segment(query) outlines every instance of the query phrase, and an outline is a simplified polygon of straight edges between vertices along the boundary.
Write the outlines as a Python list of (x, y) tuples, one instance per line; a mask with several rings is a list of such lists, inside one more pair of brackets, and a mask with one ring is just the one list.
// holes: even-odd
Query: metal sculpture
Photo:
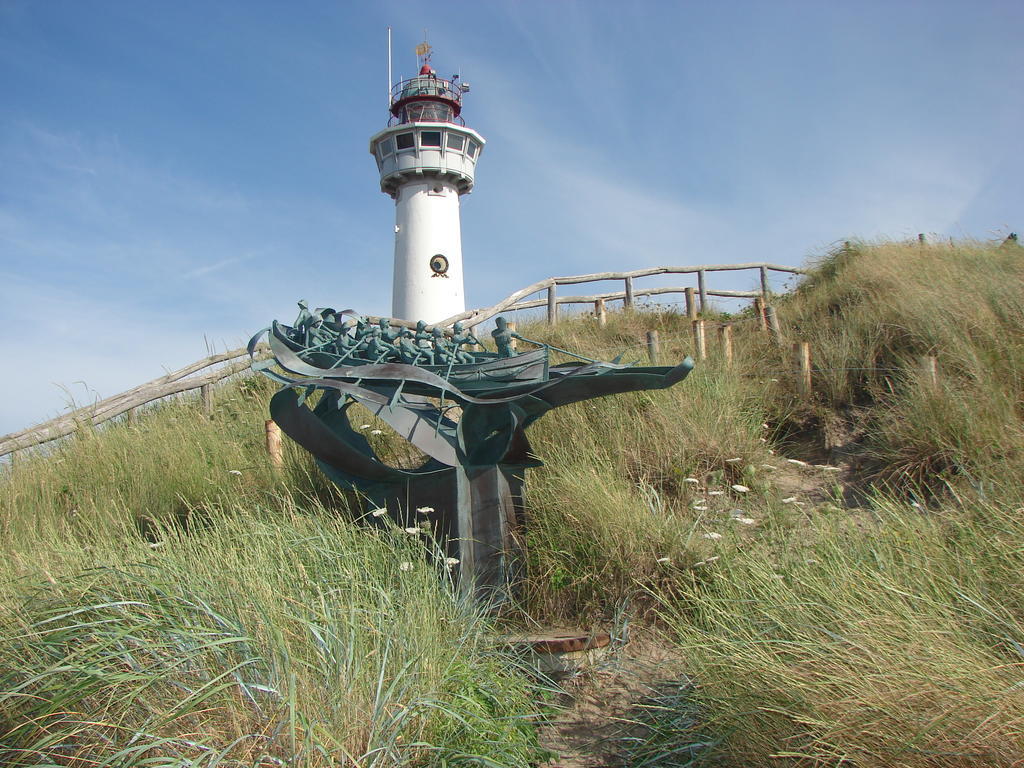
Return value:
[[(499, 316), (492, 336), (498, 351), (473, 351), (481, 342), (457, 323), (449, 336), (441, 327), (394, 328), (386, 317), (374, 324), (350, 310), (319, 309), (310, 312), (304, 300), (292, 327), (276, 322), (253, 337), (249, 344), (250, 355), (266, 333), (274, 359), (251, 363), (253, 368), (285, 386), (270, 399), (271, 416), (288, 436), (311, 453), (322, 471), (338, 486), (357, 491), (397, 524), (415, 533), (427, 517), (451, 564), (456, 565), (462, 588), (491, 605), (501, 602), (518, 579), (522, 553), (521, 528), (526, 517), (522, 492), (526, 469), (543, 464), (532, 452), (524, 430), (553, 408), (596, 397), (633, 391), (667, 388), (682, 380), (694, 366), (689, 356), (675, 367), (647, 367), (594, 360), (516, 335)], [(381, 460), (365, 434), (351, 425), (347, 412), (356, 403), (362, 404), (428, 457), (418, 468), (398, 468)], [(550, 365), (553, 350), (571, 356), (576, 362)], [(512, 337), (534, 346), (517, 354), (511, 345)], [(324, 393), (313, 408), (307, 406), (308, 397), (317, 389)]]

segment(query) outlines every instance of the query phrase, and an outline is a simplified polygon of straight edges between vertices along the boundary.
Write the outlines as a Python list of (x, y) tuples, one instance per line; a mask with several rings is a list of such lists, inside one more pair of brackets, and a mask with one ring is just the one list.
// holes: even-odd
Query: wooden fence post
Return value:
[(133, 408), (128, 411), (126, 415), (127, 424), (130, 428), (135, 425), (137, 416), (136, 414), (137, 408)]
[(938, 381), (937, 358), (933, 356), (921, 356), (919, 361), (922, 374), (926, 387), (933, 391), (938, 389)]
[(659, 335), (657, 330), (651, 330), (646, 332), (646, 337), (648, 354), (651, 365), (658, 365), (659, 343)]
[(783, 342), (781, 327), (776, 312), (775, 307), (770, 305), (763, 308), (768, 328), (774, 342), (780, 346)]
[(767, 331), (768, 327), (765, 310), (765, 301), (763, 297), (756, 297), (754, 301), (755, 309), (755, 314), (761, 331)]
[[(517, 340), (514, 335), (510, 339), (509, 344), (512, 351), (517, 351)], [(507, 326), (508, 330), (514, 334), (516, 330), (516, 322), (507, 322)]]
[(558, 322), (558, 313), (556, 295), (556, 284), (551, 284), (547, 290), (547, 320), (548, 324), (553, 325)]
[(697, 312), (695, 298), (695, 289), (692, 287), (685, 287), (685, 297), (687, 316), (691, 322), (697, 319)]
[(634, 304), (633, 287), (632, 277), (628, 277), (624, 280), (625, 284), (624, 309), (628, 310), (633, 309)]
[(810, 344), (807, 342), (796, 342), (793, 346), (794, 351), (799, 370), (797, 376), (797, 388), (799, 393), (805, 397), (810, 396), (812, 389), (811, 367), (810, 356)]
[(265, 421), (265, 428), (266, 444), (271, 466), (274, 471), (280, 470), (283, 466), (283, 457), (281, 431), (278, 425), (271, 419)]
[(719, 340), (724, 360), (727, 367), (732, 365), (733, 359), (732, 324), (721, 324), (718, 329)]
[(607, 314), (604, 299), (596, 299), (594, 305), (594, 313), (600, 327), (604, 327), (607, 322)]
[(701, 319), (692, 322), (692, 326), (693, 330), (696, 353), (698, 360), (703, 361), (706, 357), (705, 328), (705, 321)]
[(705, 273), (705, 270), (698, 270), (698, 288), (700, 300), (700, 312), (702, 315), (707, 313), (707, 297)]
[(203, 412), (206, 417), (212, 416), (213, 408), (212, 385), (207, 383), (200, 386), (200, 390)]
[(768, 269), (763, 266), (760, 269), (760, 273), (761, 293), (763, 298), (767, 301), (769, 294)]

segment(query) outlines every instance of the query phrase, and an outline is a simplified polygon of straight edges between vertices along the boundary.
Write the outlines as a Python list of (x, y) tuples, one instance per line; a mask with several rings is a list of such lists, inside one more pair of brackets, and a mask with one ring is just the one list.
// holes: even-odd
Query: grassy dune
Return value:
[[(647, 741), (625, 745), (625, 764), (636, 766), (1008, 766), (1024, 764), (1024, 359), (1024, 251), (976, 243), (851, 245), (826, 256), (793, 293), (774, 302), (788, 340), (812, 343), (814, 397), (797, 396), (789, 346), (778, 347), (747, 317), (720, 318), (735, 322), (736, 360), (727, 368), (715, 350), (679, 387), (559, 408), (530, 430), (531, 443), (546, 465), (529, 473), (529, 564), (522, 604), (502, 620), (586, 624), (620, 616), (657, 625), (674, 643), (687, 669), (643, 715)], [(539, 760), (529, 718), (540, 706), (534, 685), (492, 644), (495, 628), (456, 598), (443, 567), (432, 566), (421, 540), (399, 531), (370, 531), (352, 522), (361, 512), (325, 484), (302, 452), (289, 448), (282, 476), (269, 472), (260, 441), (269, 387), (255, 379), (221, 388), (213, 421), (186, 400), (65, 443), (52, 457), (23, 460), (0, 481), (0, 759), (14, 765), (277, 765), (533, 765)], [(604, 329), (587, 317), (519, 328), (523, 335), (602, 357), (642, 358), (644, 331), (659, 329), (664, 362), (692, 352), (687, 319), (654, 309), (611, 315)], [(933, 388), (920, 374), (921, 355), (938, 357), (939, 385)]]

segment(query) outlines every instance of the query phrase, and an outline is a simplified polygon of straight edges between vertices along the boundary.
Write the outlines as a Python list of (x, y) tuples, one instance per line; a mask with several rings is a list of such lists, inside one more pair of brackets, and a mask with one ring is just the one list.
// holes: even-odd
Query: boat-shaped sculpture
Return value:
[(534, 382), (548, 380), (549, 347), (540, 346), (513, 356), (503, 356), (496, 352), (478, 351), (471, 352), (472, 362), (458, 362), (455, 357), (444, 363), (433, 364), (434, 353), (424, 353), (422, 359), (413, 363), (405, 363), (395, 354), (382, 353), (370, 358), (364, 349), (339, 348), (336, 340), (309, 346), (300, 341), (294, 327), (287, 326), (275, 321), (269, 329), (269, 343), (276, 358), (289, 358), (284, 350), (290, 351), (300, 360), (334, 376), (343, 370), (358, 376), (357, 368), (392, 363), (415, 364), (419, 369), (444, 378), (459, 387), (472, 389), (489, 388), (490, 384)]
[[(500, 316), (491, 335), (495, 351), (483, 350), (476, 336), (456, 323), (450, 330), (419, 323), (414, 327), (393, 328), (387, 317), (373, 323), (348, 310), (319, 309), (312, 312), (300, 301), (300, 315), (291, 326), (275, 322), (255, 335), (249, 345), (253, 368), (285, 386), (271, 398), (270, 415), (283, 431), (313, 455), (319, 467), (336, 485), (356, 491), (375, 508), (388, 513), (367, 518), (378, 525), (389, 519), (402, 527), (419, 526), (421, 510), (430, 510), (432, 529), (458, 567), (462, 586), (488, 603), (500, 602), (513, 587), (521, 561), (519, 527), (524, 517), (523, 485), (526, 469), (543, 464), (533, 453), (524, 430), (553, 408), (600, 396), (670, 387), (685, 378), (694, 365), (688, 357), (674, 367), (641, 366), (595, 360), (518, 336)], [(428, 457), (419, 467), (394, 467), (378, 455), (370, 438), (351, 424), (350, 409), (359, 403)], [(255, 348), (266, 334), (273, 359), (256, 361)], [(556, 351), (575, 359), (551, 366), (550, 354)], [(312, 408), (308, 396), (315, 391), (323, 392)], [(530, 347), (519, 353), (513, 346), (514, 340)]]

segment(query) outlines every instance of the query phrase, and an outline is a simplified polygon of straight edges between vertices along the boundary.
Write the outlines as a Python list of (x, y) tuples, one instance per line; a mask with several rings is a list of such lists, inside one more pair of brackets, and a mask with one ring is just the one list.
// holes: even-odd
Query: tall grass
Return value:
[[(727, 509), (746, 506), (766, 488), (765, 471), (759, 467), (768, 456), (763, 425), (764, 410), (758, 395), (762, 383), (743, 375), (751, 363), (740, 353), (733, 369), (716, 360), (700, 365), (683, 382), (670, 389), (598, 399), (555, 410), (530, 430), (533, 448), (547, 466), (529, 474), (532, 611), (563, 617), (599, 616), (648, 586), (669, 589), (679, 574), (711, 553), (712, 546), (702, 537), (715, 514), (695, 511), (709, 489), (721, 494), (716, 506)], [(624, 361), (644, 357), (642, 341), (648, 328), (660, 330), (662, 363), (674, 363), (693, 352), (687, 319), (674, 314), (645, 311), (611, 315), (605, 330), (583, 318), (551, 328), (527, 327), (520, 332), (564, 348), (625, 353)], [(730, 488), (737, 483), (751, 489), (742, 497)]]
[(167, 403), (143, 414), (134, 425), (115, 423), (57, 446), (50, 456), (21, 459), (0, 482), (0, 759), (4, 765), (360, 765), (529, 765), (536, 743), (526, 716), (534, 709), (528, 683), (493, 645), (493, 632), (474, 608), (459, 601), (446, 572), (429, 565), (428, 543), (401, 531), (376, 533), (352, 523), (344, 498), (328, 488), (306, 455), (289, 445), (283, 472), (272, 473), (262, 443), (268, 387), (257, 378), (220, 388), (212, 421), (188, 400)]
[[(735, 363), (726, 368), (715, 349), (684, 382), (668, 390), (603, 398), (555, 410), (529, 430), (534, 452), (547, 464), (528, 473), (528, 579), (519, 619), (584, 625), (626, 611), (660, 623), (675, 638), (691, 679), (666, 690), (643, 718), (649, 738), (629, 759), (636, 765), (1006, 766), (1024, 763), (1024, 590), (1024, 493), (1024, 261), (1019, 250), (974, 243), (934, 246), (853, 244), (826, 256), (794, 294), (774, 301), (788, 339), (812, 343), (815, 397), (807, 401), (794, 391), (791, 357), (743, 316), (736, 318)], [(137, 422), (84, 433), (44, 458), (21, 460), (0, 482), (0, 759), (16, 765), (337, 765), (527, 765), (538, 757), (526, 716), (533, 707), (529, 686), (490, 645), (491, 627), (454, 595), (444, 570), (430, 565), (421, 543), (400, 532), (371, 532), (349, 522), (359, 511), (324, 481), (307, 456), (289, 444), (284, 473), (271, 473), (261, 444), (269, 386), (256, 379), (219, 389), (212, 421), (187, 400), (158, 407)], [(663, 365), (694, 352), (686, 317), (647, 309), (610, 314), (605, 328), (585, 316), (519, 327), (521, 334), (601, 359), (643, 360), (645, 331), (659, 330)], [(778, 454), (793, 450), (822, 455), (841, 436), (851, 480), (876, 483), (860, 509), (845, 509), (839, 487), (829, 503), (784, 503), (811, 483), (821, 495), (838, 475), (786, 465)], [(939, 387), (918, 375), (921, 354), (939, 358)], [(381, 451), (401, 459), (403, 449), (380, 434)]]
[[(936, 766), (1019, 765), (1024, 758), (1024, 609), (1019, 586), (1024, 561), (1022, 512), (990, 504), (924, 520), (916, 509), (880, 502), (875, 523), (859, 523), (843, 516), (818, 519), (802, 533), (783, 528), (768, 531), (759, 546), (735, 551), (716, 562), (713, 578), (681, 584), (675, 599), (666, 605), (664, 616), (674, 628), (697, 684), (692, 696), (700, 703), (701, 729), (717, 744), (701, 756), (710, 765), (776, 765)], [(698, 727), (689, 723), (677, 732), (661, 735), (665, 741), (690, 739)]]
[(4, 765), (278, 765), (529, 765), (534, 741), (526, 715), (532, 707), (526, 682), (487, 641), (487, 625), (425, 558), (422, 541), (403, 532), (371, 534), (322, 511), (233, 507), (211, 510), (200, 534), (172, 526), (160, 527), (157, 542), (122, 539), (64, 554), (62, 571), (52, 569), (42, 552), (20, 570), (43, 573), (43, 579), (24, 577), (5, 584), (0, 636), (0, 757)]
[[(1024, 480), (1024, 411), (1020, 394), (1024, 389), (1024, 249), (966, 241), (947, 245), (885, 243), (878, 245), (852, 244), (829, 254), (791, 296), (780, 304), (780, 312), (794, 336), (811, 342), (815, 368), (814, 383), (820, 409), (839, 413), (867, 435), (862, 454), (871, 459), (878, 479), (894, 487), (945, 487), (946, 483), (1021, 497)], [(918, 374), (920, 356), (937, 356), (941, 383), (935, 390)]]

